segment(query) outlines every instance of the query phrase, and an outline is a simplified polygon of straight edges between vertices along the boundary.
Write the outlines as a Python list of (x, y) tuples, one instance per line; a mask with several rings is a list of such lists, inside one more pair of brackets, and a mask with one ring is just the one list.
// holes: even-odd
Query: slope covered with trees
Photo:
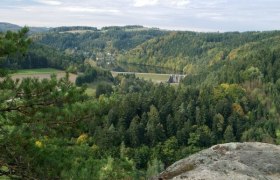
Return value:
[[(137, 78), (133, 75), (119, 75), (113, 79), (114, 85), (99, 85), (97, 98), (86, 95), (84, 86), (78, 87), (68, 81), (68, 76), (58, 81), (54, 75), (50, 80), (41, 80), (29, 78), (21, 81), (14, 81), (8, 76), (0, 80), (0, 133), (0, 174), (6, 178), (49, 179), (142, 179), (155, 175), (174, 162), (193, 153), (218, 143), (241, 141), (257, 141), (278, 144), (280, 143), (279, 101), (280, 97), (280, 83), (278, 70), (280, 61), (278, 32), (267, 32), (263, 33), (237, 33), (213, 34), (217, 39), (221, 36), (228, 37), (228, 40), (216, 40), (211, 48), (217, 50), (224, 49), (226, 53), (224, 58), (212, 62), (207, 59), (199, 66), (202, 59), (193, 60), (199, 67), (195, 73), (191, 73), (176, 87), (166, 84), (157, 84)], [(0, 39), (1, 57), (19, 53), (25, 52), (29, 41), (25, 39), (26, 31), (17, 33), (1, 34)], [(210, 57), (211, 53), (188, 51), (178, 45), (178, 49), (191, 57)], [(194, 39), (190, 45), (196, 42), (212, 44), (200, 38), (207, 35), (185, 32), (190, 40)], [(82, 66), (85, 70), (84, 79), (91, 78), (95, 71)], [(165, 53), (162, 58), (172, 56), (171, 51), (163, 51), (160, 47), (157, 51)], [(111, 78), (108, 71), (101, 71)], [(26, 42), (21, 45), (15, 42)], [(13, 46), (15, 50), (8, 48)], [(146, 42), (150, 43), (156, 39)], [(203, 71), (198, 69), (204, 67)]]
[(17, 54), (13, 54), (8, 56), (1, 62), (0, 67), (3, 67), (11, 69), (24, 69), (41, 68), (45, 68), (50, 67), (58, 69), (63, 69), (67, 70), (68, 68), (75, 67), (79, 67), (84, 61), (84, 57), (81, 55), (74, 54), (70, 55), (53, 48), (46, 45), (43, 45), (32, 43), (26, 53), (23, 55)]
[(118, 60), (122, 62), (151, 65), (165, 67), (178, 70), (183, 70), (187, 74), (194, 73), (201, 69), (214, 64), (217, 62), (231, 58), (233, 54), (231, 52), (248, 43), (256, 42), (260, 42), (265, 39), (272, 39), (279, 36), (280, 32), (276, 31), (272, 32), (249, 32), (241, 33), (237, 32), (221, 33), (208, 33), (186, 32), (172, 32), (164, 36), (155, 38), (148, 41), (124, 54), (119, 56)]
[(141, 44), (146, 41), (155, 37), (161, 36), (166, 33), (157, 29), (153, 29), (145, 28), (141, 26), (125, 26), (123, 27), (105, 27), (99, 30), (93, 28), (85, 27), (77, 27), (73, 29), (65, 27), (59, 28), (55, 28), (48, 33), (46, 33), (39, 35), (34, 35), (34, 41), (40, 43), (45, 44), (63, 51), (73, 51), (77, 53), (83, 54), (94, 59), (95, 59), (98, 53), (109, 53), (113, 54), (129, 50)]

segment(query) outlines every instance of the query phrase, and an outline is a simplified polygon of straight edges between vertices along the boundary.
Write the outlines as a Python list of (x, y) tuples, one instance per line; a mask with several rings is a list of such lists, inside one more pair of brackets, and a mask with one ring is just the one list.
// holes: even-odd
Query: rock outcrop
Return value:
[(253, 142), (248, 142), (246, 143), (230, 143), (217, 145), (190, 156), (175, 163), (169, 167), (157, 177), (153, 179), (163, 180), (168, 179), (173, 179), (175, 180), (180, 179), (203, 180), (248, 180), (280, 180), (280, 146), (270, 144)]

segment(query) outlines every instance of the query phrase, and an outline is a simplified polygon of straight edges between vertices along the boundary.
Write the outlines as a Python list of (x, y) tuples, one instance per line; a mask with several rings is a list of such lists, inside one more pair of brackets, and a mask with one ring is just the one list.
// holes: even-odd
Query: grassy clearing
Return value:
[[(57, 78), (60, 79), (64, 77), (65, 77), (66, 73), (65, 71), (55, 69), (51, 68), (43, 68), (39, 69), (25, 69), (19, 70), (13, 74), (11, 75), (14, 80), (18, 79), (21, 80), (24, 78), (37, 78), (41, 80), (44, 79), (50, 79), (51, 75), (52, 74), (56, 74)], [(69, 76), (69, 80), (73, 83), (75, 83), (77, 76), (78, 75), (70, 73)]]
[(83, 34), (89, 32), (96, 32), (93, 30), (69, 30), (71, 31), (66, 31), (60, 32), (58, 32), (62, 34), (65, 33), (71, 33), (75, 34), (76, 33)]
[[(163, 82), (167, 82), (170, 76), (170, 74), (165, 74), (149, 73), (135, 73), (135, 76), (139, 78), (141, 78), (145, 80), (150, 80), (157, 83)], [(127, 73), (125, 72), (111, 72), (114, 77), (115, 77), (119, 74), (125, 74)], [(131, 74), (132, 73), (128, 73), (126, 74)]]
[(93, 83), (91, 83), (87, 84), (87, 88), (85, 92), (88, 96), (96, 97), (94, 96), (96, 96), (96, 92), (97, 84), (99, 83), (95, 82)]
[(46, 74), (59, 73), (63, 72), (63, 71), (51, 68), (42, 68), (38, 69), (25, 69), (17, 70), (15, 74), (14, 72), (15, 75), (30, 74)]
[(87, 95), (95, 97), (96, 95), (96, 89), (98, 84), (103, 83), (114, 85), (113, 84), (112, 82), (102, 81), (102, 80), (100, 81), (96, 81), (92, 83), (87, 84), (87, 88), (85, 92)]
[(88, 87), (85, 92), (88, 96), (95, 97), (96, 95), (96, 89)]
[(147, 73), (136, 73), (136, 77), (142, 78), (146, 80), (150, 80), (154, 82), (167, 82), (169, 78), (170, 74), (163, 74)]

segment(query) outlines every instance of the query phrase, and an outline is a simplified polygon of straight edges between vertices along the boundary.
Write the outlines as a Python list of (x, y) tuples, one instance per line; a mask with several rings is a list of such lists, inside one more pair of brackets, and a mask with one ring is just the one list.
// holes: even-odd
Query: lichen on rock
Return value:
[(159, 179), (163, 180), (168, 179), (184, 179), (201, 180), (199, 179), (208, 180), (222, 180), (226, 179), (239, 180), (247, 179), (266, 180), (280, 180), (280, 146), (270, 144), (254, 142), (248, 142), (244, 143), (229, 143), (216, 145), (174, 163), (158, 176), (151, 179)]

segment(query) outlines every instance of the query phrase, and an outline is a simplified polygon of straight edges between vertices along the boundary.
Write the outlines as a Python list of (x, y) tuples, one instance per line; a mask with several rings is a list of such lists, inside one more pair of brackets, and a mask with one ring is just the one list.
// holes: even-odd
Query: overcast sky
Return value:
[(37, 26), (45, 26), (50, 27), (61, 26), (82, 25), (100, 27), (114, 25), (142, 25), (150, 27), (158, 27), (163, 29), (182, 30), (207, 31), (227, 31), (276, 30), (280, 30), (280, 0), (0, 0), (0, 22), (8, 22), (20, 25)]

